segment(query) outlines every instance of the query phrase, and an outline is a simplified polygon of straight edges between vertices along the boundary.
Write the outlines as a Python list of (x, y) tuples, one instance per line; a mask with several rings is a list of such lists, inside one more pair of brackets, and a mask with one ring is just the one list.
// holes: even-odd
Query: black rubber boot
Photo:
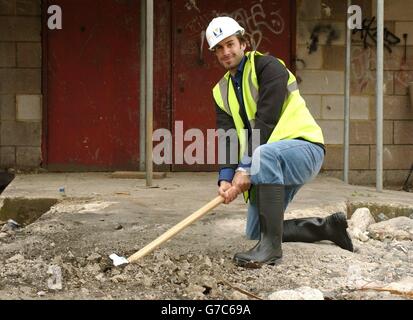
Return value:
[(237, 265), (245, 267), (258, 267), (264, 264), (275, 264), (282, 256), (282, 248), (281, 248), (283, 229), (284, 205), (283, 206), (284, 196), (284, 185), (263, 184), (261, 185), (257, 185), (257, 205), (259, 213), (260, 230), (261, 234), (260, 240), (250, 251), (235, 254), (234, 261)]
[(286, 220), (284, 221), (283, 242), (304, 242), (311, 243), (324, 240), (330, 240), (343, 249), (353, 252), (354, 251), (351, 239), (346, 230), (348, 226), (346, 217), (344, 213), (340, 212), (331, 215), (325, 218), (307, 218)]

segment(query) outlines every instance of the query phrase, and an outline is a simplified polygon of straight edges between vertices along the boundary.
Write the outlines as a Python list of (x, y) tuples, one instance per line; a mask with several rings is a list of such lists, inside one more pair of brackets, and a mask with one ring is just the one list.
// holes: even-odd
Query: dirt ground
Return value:
[[(156, 180), (154, 188), (146, 188), (143, 181), (110, 180), (115, 187), (110, 188), (108, 180), (95, 180), (101, 186), (94, 191), (81, 186), (91, 181), (86, 178), (76, 187), (68, 188), (66, 197), (55, 196), (58, 202), (35, 222), (21, 228), (0, 233), (0, 299), (250, 299), (268, 299), (271, 294), (277, 291), (307, 286), (321, 291), (326, 299), (367, 299), (413, 299), (411, 295), (395, 290), (383, 291), (377, 290), (393, 283), (410, 283), (413, 278), (413, 241), (388, 239), (382, 241), (371, 239), (365, 242), (354, 239), (355, 253), (345, 251), (327, 241), (312, 244), (298, 243), (283, 243), (283, 262), (276, 266), (265, 266), (260, 269), (246, 269), (235, 266), (232, 261), (233, 254), (253, 246), (255, 241), (246, 240), (244, 236), (246, 206), (240, 198), (228, 206), (222, 205), (137, 263), (121, 267), (112, 267), (108, 256), (114, 252), (127, 257), (140, 249), (216, 196), (215, 175), (199, 174), (193, 180), (187, 173), (162, 180)], [(373, 202), (382, 199), (371, 189), (349, 186), (339, 190), (342, 184), (328, 180), (307, 185), (287, 211), (286, 218), (309, 216), (323, 216), (339, 210), (347, 211), (349, 200), (356, 201), (361, 194)], [(36, 197), (43, 192), (27, 177), (26, 184), (14, 185), (4, 197), (19, 193)], [(56, 186), (49, 186), (54, 193), (61, 182), (56, 180)], [(65, 184), (71, 185), (66, 175)], [(390, 195), (397, 197), (397, 192)]]

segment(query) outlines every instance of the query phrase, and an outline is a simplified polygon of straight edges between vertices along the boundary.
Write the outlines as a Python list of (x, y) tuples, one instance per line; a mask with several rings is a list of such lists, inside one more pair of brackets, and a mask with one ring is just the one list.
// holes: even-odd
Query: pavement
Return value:
[[(131, 264), (123, 268), (110, 268), (109, 256), (114, 253), (127, 257), (141, 249), (217, 196), (216, 173), (168, 173), (165, 179), (154, 179), (152, 187), (146, 187), (146, 180), (113, 178), (112, 173), (42, 173), (38, 174), (19, 174), (0, 196), (0, 226), (11, 218), (24, 227), (12, 231), (6, 222), (6, 231), (0, 231), (0, 299), (226, 299), (244, 299), (235, 287), (251, 292), (265, 299), (278, 290), (289, 290), (304, 286), (318, 289), (331, 299), (389, 299), (384, 293), (360, 291), (357, 286), (373, 282), (378, 288), (407, 279), (411, 285), (411, 263), (412, 241), (381, 241), (370, 238), (366, 243), (353, 238), (355, 252), (343, 250), (329, 241), (313, 243), (283, 243), (283, 262), (277, 266), (245, 270), (233, 264), (233, 254), (251, 248), (257, 242), (245, 238), (246, 207), (241, 196), (229, 205), (220, 205), (135, 264)], [(313, 216), (326, 216), (337, 211), (344, 211), (349, 217), (358, 207), (368, 207), (378, 222), (385, 214), (388, 218), (403, 215), (413, 218), (413, 198), (410, 192), (386, 190), (378, 194), (373, 187), (348, 185), (334, 178), (319, 175), (315, 180), (307, 184), (299, 191), (287, 210), (286, 219)], [(55, 271), (60, 282), (50, 286), (50, 268)]]
[[(120, 179), (111, 173), (41, 173), (39, 174), (17, 174), (15, 178), (0, 196), (0, 206), (7, 200), (17, 207), (24, 202), (27, 207), (27, 201), (46, 201), (47, 204), (70, 200), (111, 201), (118, 204), (120, 211), (134, 210), (134, 204), (148, 208), (160, 209), (168, 211), (168, 215), (186, 216), (198, 209), (217, 196), (216, 173), (168, 173), (164, 179), (153, 179), (153, 187), (147, 187), (145, 179)], [(335, 178), (319, 175), (316, 179), (306, 185), (300, 190), (287, 210), (287, 218), (289, 213), (297, 217), (312, 215), (325, 215), (335, 211), (344, 211), (350, 216), (356, 208), (365, 206), (369, 208), (374, 216), (383, 213), (392, 217), (400, 215), (413, 216), (413, 194), (403, 191), (385, 190), (379, 193), (372, 187), (349, 185)], [(229, 205), (221, 205), (220, 209), (224, 211), (234, 211), (245, 210), (245, 206), (241, 196)], [(5, 220), (1, 213), (5, 209), (0, 210), (0, 220)]]

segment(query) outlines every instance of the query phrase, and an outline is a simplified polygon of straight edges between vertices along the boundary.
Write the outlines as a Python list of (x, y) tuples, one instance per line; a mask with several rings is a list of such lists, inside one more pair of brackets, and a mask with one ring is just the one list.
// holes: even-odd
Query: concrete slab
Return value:
[[(0, 200), (7, 198), (23, 198), (32, 199), (47, 198), (62, 199), (66, 198), (77, 199), (101, 199), (136, 200), (148, 206), (165, 204), (171, 209), (190, 211), (195, 210), (215, 197), (217, 193), (216, 173), (170, 173), (164, 179), (155, 181), (152, 187), (146, 187), (146, 180), (132, 179), (113, 179), (113, 173), (44, 173), (42, 174), (18, 174), (15, 178), (1, 195)], [(304, 186), (298, 193), (287, 211), (312, 211), (317, 210), (326, 211), (343, 210), (352, 204), (368, 204), (385, 205), (403, 208), (409, 208), (413, 210), (413, 197), (412, 193), (401, 191), (386, 190), (381, 193), (377, 193), (374, 187), (370, 187), (349, 185), (337, 179), (320, 175), (316, 179)], [(230, 205), (221, 207), (240, 209), (244, 207), (244, 201), (240, 197)]]
[[(379, 299), (378, 293), (359, 292), (358, 285), (373, 282), (383, 286), (411, 274), (413, 241), (378, 241), (373, 239), (363, 242), (353, 238), (355, 252), (346, 251), (328, 241), (313, 243), (283, 243), (283, 262), (275, 267), (266, 266), (261, 269), (245, 270), (234, 265), (232, 259), (234, 253), (246, 250), (257, 242), (245, 238), (246, 205), (240, 197), (229, 205), (221, 205), (142, 259), (121, 269), (106, 267), (112, 253), (127, 257), (138, 251), (217, 196), (216, 173), (170, 173), (165, 179), (154, 181), (154, 187), (148, 188), (145, 180), (123, 179), (112, 179), (110, 173), (55, 173), (34, 175), (18, 175), (0, 197), (3, 204), (0, 216), (5, 212), (27, 214), (32, 208), (35, 215), (40, 213), (34, 208), (34, 202), (40, 201), (39, 207), (51, 199), (58, 201), (36, 221), (17, 230), (0, 232), (0, 299), (40, 298), (57, 299), (239, 299), (232, 286), (244, 288), (265, 300), (274, 290), (295, 289), (297, 284), (318, 289), (333, 299)], [(288, 209), (287, 218), (310, 216), (325, 216), (335, 211), (345, 211), (357, 205), (373, 204), (378, 208), (391, 205), (407, 216), (413, 213), (413, 197), (409, 192), (386, 191), (379, 194), (372, 188), (347, 185), (337, 179), (320, 176), (300, 190)], [(50, 269), (61, 277), (60, 290), (50, 288)]]

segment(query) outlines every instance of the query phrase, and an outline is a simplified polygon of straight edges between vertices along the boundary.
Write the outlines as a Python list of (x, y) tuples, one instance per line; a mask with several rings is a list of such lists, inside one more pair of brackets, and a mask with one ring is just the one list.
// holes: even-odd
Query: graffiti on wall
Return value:
[(257, 50), (264, 39), (271, 41), (270, 39), (264, 37), (264, 31), (266, 30), (273, 34), (278, 35), (284, 31), (285, 26), (285, 22), (281, 14), (281, 9), (274, 10), (266, 14), (264, 9), (261, 3), (254, 4), (249, 10), (241, 8), (229, 13), (221, 13), (221, 15), (229, 15), (239, 22), (241, 26), (245, 28), (246, 32), (246, 36), (253, 50)]
[[(353, 35), (359, 33), (360, 33), (360, 38), (363, 42), (364, 48), (366, 49), (371, 46), (375, 46), (377, 43), (377, 26), (373, 28), (376, 18), (374, 17), (370, 20), (365, 18), (362, 23), (362, 28), (353, 30)], [(392, 51), (391, 46), (397, 45), (402, 40), (395, 35), (386, 28), (384, 28), (384, 45), (390, 54)]]
[(351, 66), (352, 70), (352, 82), (354, 86), (353, 90), (355, 94), (360, 94), (366, 91), (366, 89), (370, 81), (375, 81), (376, 78), (374, 73), (370, 69), (370, 65), (372, 58), (372, 51), (369, 47), (365, 50), (359, 47), (357, 47), (352, 50), (352, 61)]
[[(376, 72), (373, 67), (373, 63), (376, 61), (373, 49), (369, 47), (365, 49), (361, 47), (353, 47), (352, 52), (351, 74), (352, 80), (352, 89), (355, 94), (359, 94), (366, 93), (369, 84), (374, 86), (376, 81)], [(384, 65), (385, 69), (394, 70), (394, 79), (393, 76), (393, 72), (389, 71), (384, 73), (384, 84), (391, 84), (393, 79), (395, 90), (400, 90), (405, 91), (408, 87), (408, 82), (413, 81), (413, 71), (411, 71), (413, 64), (413, 59), (409, 59), (405, 60), (401, 53), (397, 51), (392, 53), (391, 59), (384, 59)], [(390, 90), (390, 88), (385, 87), (385, 90)], [(404, 92), (398, 92), (399, 94)]]
[(310, 54), (316, 51), (317, 51), (318, 47), (319, 39), (320, 35), (324, 33), (327, 35), (326, 45), (331, 45), (332, 41), (337, 40), (339, 37), (339, 32), (330, 24), (317, 24), (313, 29), (311, 35), (311, 41), (308, 47), (309, 53)]
[[(273, 41), (264, 35), (268, 33), (279, 35), (283, 33), (285, 29), (285, 21), (282, 15), (281, 9), (272, 8), (271, 10), (266, 10), (269, 8), (264, 8), (262, 1), (253, 4), (248, 8), (238, 8), (230, 12), (221, 12), (215, 11), (205, 14), (198, 14), (184, 26), (189, 35), (195, 37), (199, 37), (202, 39), (200, 43), (200, 54), (202, 57), (204, 44), (205, 30), (210, 21), (215, 17), (222, 16), (230, 16), (237, 20), (241, 26), (245, 28), (246, 32), (246, 36), (252, 50), (257, 50), (263, 41)], [(188, 0), (186, 7), (187, 10), (195, 10), (200, 13), (195, 0)]]

